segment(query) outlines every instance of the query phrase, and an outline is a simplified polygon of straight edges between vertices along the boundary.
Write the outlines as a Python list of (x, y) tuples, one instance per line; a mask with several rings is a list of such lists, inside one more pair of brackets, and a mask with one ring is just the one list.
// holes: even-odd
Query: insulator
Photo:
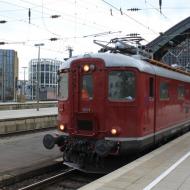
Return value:
[(120, 7), (120, 12), (122, 16), (123, 14), (122, 9)]
[(110, 11), (111, 16), (113, 16), (113, 13), (111, 8)]
[(56, 18), (60, 17), (60, 15), (52, 15), (51, 18)]
[(160, 12), (161, 13), (162, 4), (162, 0), (159, 0)]
[(8, 21), (2, 20), (0, 20), (0, 23), (3, 24), (7, 22)]
[(126, 36), (135, 37), (136, 37), (140, 34), (135, 33), (131, 33)]
[(142, 9), (137, 8), (132, 8), (130, 9), (126, 9), (129, 11), (138, 11)]
[(29, 8), (28, 13), (29, 25), (31, 22), (31, 9)]
[(57, 41), (59, 39), (57, 38), (51, 38), (48, 40), (53, 41)]

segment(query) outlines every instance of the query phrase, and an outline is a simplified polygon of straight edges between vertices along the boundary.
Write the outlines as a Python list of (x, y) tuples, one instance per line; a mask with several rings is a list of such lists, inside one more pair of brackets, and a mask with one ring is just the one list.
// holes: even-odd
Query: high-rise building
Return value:
[[(39, 99), (42, 100), (55, 100), (57, 97), (57, 72), (59, 68), (59, 66), (64, 62), (52, 59), (47, 59), (41, 58), (39, 61)], [(38, 59), (32, 59), (29, 64), (29, 81), (30, 95), (31, 95), (30, 99), (34, 100), (36, 99), (37, 79), (38, 72), (37, 69)]]
[(5, 101), (12, 101), (16, 100), (16, 89), (18, 77), (18, 61), (17, 52), (14, 50), (12, 50), (0, 49), (0, 101), (4, 102)]

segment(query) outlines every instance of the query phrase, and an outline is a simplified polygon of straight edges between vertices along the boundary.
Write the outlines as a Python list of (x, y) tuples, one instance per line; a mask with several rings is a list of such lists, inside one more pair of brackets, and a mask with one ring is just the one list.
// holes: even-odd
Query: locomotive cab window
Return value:
[(162, 100), (169, 99), (169, 84), (166, 82), (161, 82), (160, 85), (160, 99)]
[(93, 79), (92, 75), (88, 74), (89, 75), (85, 75), (82, 77), (82, 81), (81, 94), (81, 98), (84, 99), (88, 100), (93, 98)]
[(66, 100), (68, 97), (68, 73), (64, 72), (66, 73), (61, 73), (59, 74), (58, 83), (58, 98), (61, 99)]
[(109, 74), (109, 85), (108, 89), (109, 93), (109, 99), (112, 100), (122, 100), (131, 101), (135, 99), (135, 76), (134, 72), (128, 71), (111, 71)]

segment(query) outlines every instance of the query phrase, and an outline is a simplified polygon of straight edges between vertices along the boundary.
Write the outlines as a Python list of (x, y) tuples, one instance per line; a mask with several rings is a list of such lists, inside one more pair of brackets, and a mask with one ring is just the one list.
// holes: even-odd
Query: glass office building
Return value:
[(0, 49), (0, 101), (3, 102), (8, 101), (12, 101), (16, 100), (16, 88), (18, 77), (18, 61), (17, 52), (13, 50), (10, 50)]
[[(39, 96), (40, 100), (55, 100), (57, 97), (57, 72), (60, 66), (63, 62), (64, 61), (60, 61), (52, 59), (40, 59), (39, 64)], [(38, 75), (37, 69), (38, 59), (32, 59), (29, 64), (29, 77), (30, 95), (31, 97), (30, 98), (31, 100), (35, 100), (36, 98), (37, 78), (37, 73)]]

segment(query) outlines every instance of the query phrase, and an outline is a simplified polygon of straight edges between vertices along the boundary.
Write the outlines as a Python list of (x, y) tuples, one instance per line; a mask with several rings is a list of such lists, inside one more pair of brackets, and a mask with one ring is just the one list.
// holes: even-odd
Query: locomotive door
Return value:
[(153, 137), (152, 138), (153, 143), (155, 140), (155, 131), (156, 127), (155, 129), (156, 113), (156, 108), (155, 93), (156, 95), (155, 89), (156, 91), (155, 84), (155, 78), (154, 76), (150, 76), (147, 81), (148, 85), (147, 84), (148, 88), (148, 92), (147, 90), (148, 93), (147, 95), (148, 99), (145, 102), (146, 111), (145, 115), (146, 115), (145, 119), (146, 118), (145, 126), (144, 130), (149, 133), (154, 133)]
[(75, 75), (72, 80), (75, 81), (73, 85), (73, 108), (74, 112), (73, 119), (75, 129), (77, 134), (82, 134), (96, 135), (100, 129), (99, 126), (104, 124), (102, 119), (104, 111), (104, 106), (103, 106), (105, 94), (104, 74), (103, 73), (104, 63), (99, 60), (95, 59), (83, 59), (79, 61), (72, 64), (72, 67), (75, 71)]

